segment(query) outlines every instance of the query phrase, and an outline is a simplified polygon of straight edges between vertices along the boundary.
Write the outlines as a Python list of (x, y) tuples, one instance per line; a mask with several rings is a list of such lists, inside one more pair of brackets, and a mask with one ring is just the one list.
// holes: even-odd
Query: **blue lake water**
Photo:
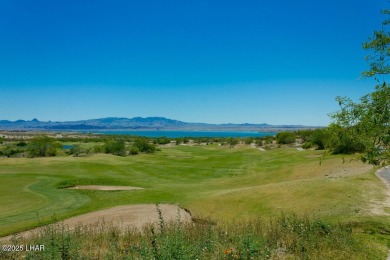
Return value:
[(244, 132), (212, 131), (161, 131), (163, 130), (157, 131), (121, 131), (94, 131), (93, 133), (113, 135), (131, 135), (135, 136), (156, 137), (166, 137), (170, 138), (193, 137), (243, 137), (241, 138), (250, 137), (255, 137), (272, 136), (277, 133), (271, 132)]

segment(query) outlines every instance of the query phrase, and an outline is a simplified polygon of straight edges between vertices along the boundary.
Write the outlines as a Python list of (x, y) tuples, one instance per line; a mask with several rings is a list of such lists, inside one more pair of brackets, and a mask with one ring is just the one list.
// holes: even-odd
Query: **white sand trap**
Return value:
[(259, 151), (265, 152), (266, 150), (263, 148), (258, 148)]
[(123, 186), (112, 186), (94, 185), (80, 185), (78, 186), (71, 187), (68, 189), (85, 190), (94, 190), (107, 191), (111, 191), (128, 190), (135, 190), (144, 189), (139, 187)]
[[(103, 223), (107, 225), (111, 225), (122, 228), (130, 227), (141, 228), (145, 225), (151, 223), (158, 223), (159, 219), (156, 204), (140, 204), (136, 205), (119, 206), (108, 209), (98, 211), (85, 214), (70, 218), (58, 223), (59, 225), (63, 224), (71, 230), (75, 229), (76, 226), (81, 225), (85, 225), (93, 227), (97, 227)], [(180, 221), (192, 221), (190, 213), (181, 208), (176, 205), (168, 204), (158, 204), (165, 222), (177, 220), (180, 215)], [(17, 237), (29, 237), (37, 233), (45, 227), (41, 227), (17, 234)], [(0, 238), (0, 242), (9, 241), (14, 235)]]
[(299, 147), (295, 149), (298, 151), (304, 151), (306, 150), (300, 147)]

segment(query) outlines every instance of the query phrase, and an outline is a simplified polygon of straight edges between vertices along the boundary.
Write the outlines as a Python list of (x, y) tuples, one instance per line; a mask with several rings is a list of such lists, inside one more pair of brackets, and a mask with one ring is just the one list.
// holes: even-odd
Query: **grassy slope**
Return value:
[[(158, 202), (179, 203), (197, 216), (217, 218), (224, 220), (243, 218), (251, 218), (261, 215), (272, 216), (283, 210), (294, 211), (300, 214), (311, 214), (332, 219), (358, 219), (366, 216), (369, 205), (368, 197), (381, 199), (383, 186), (373, 174), (373, 169), (356, 161), (350, 161), (349, 156), (345, 161), (339, 156), (322, 156), (322, 151), (311, 151), (299, 152), (291, 148), (262, 152), (252, 148), (230, 148), (214, 146), (194, 147), (178, 146), (164, 149), (153, 155), (140, 155), (126, 158), (100, 154), (88, 157), (63, 157), (28, 159), (0, 159), (0, 236), (32, 227), (51, 220), (54, 215), (58, 219), (116, 205), (139, 203), (154, 203)], [(132, 185), (147, 188), (139, 191), (89, 191), (58, 189), (57, 188), (78, 184)]]

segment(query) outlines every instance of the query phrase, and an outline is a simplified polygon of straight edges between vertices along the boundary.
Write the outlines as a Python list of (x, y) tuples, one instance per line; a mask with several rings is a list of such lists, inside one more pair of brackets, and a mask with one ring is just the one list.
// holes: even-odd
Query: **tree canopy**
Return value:
[[(379, 82), (378, 75), (386, 75), (390, 74), (390, 66), (389, 62), (390, 52), (390, 34), (386, 27), (390, 24), (390, 19), (385, 19), (382, 25), (382, 29), (374, 31), (373, 35), (363, 45), (363, 49), (370, 51), (370, 54), (365, 58), (369, 63), (369, 70), (363, 72), (362, 75), (364, 77), (375, 77)], [(387, 16), (390, 15), (390, 10), (383, 10), (382, 13)]]
[(28, 145), (28, 150), (27, 148), (30, 157), (38, 157), (55, 156), (57, 153), (57, 148), (58, 150), (61, 146), (62, 145), (51, 138), (47, 136), (37, 136), (30, 140), (30, 141)]
[[(378, 83), (374, 92), (368, 94), (360, 98), (360, 102), (356, 103), (350, 99), (345, 97), (337, 97), (341, 110), (332, 115), (334, 122), (330, 128), (336, 138), (339, 138), (338, 142), (345, 142), (341, 145), (348, 145), (347, 149), (362, 150), (362, 160), (371, 164), (378, 165), (385, 165), (390, 163), (390, 88), (388, 84), (385, 80), (385, 76), (390, 74), (390, 66), (389, 62), (390, 56), (390, 34), (386, 26), (390, 24), (390, 19), (386, 19), (383, 23), (382, 29), (374, 32), (373, 36), (362, 46), (371, 53), (367, 57), (370, 69), (362, 73), (362, 77), (373, 77)], [(382, 12), (386, 15), (390, 15), (390, 10), (386, 10)]]

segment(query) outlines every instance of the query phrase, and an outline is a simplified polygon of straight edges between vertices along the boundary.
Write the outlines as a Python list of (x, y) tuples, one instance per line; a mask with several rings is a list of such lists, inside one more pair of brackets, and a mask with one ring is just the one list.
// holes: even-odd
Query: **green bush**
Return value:
[(14, 157), (19, 154), (23, 152), (22, 150), (18, 149), (14, 149), (10, 147), (7, 147), (1, 151), (0, 152), (0, 156), (5, 156), (9, 158), (12, 157)]
[(245, 144), (249, 145), (249, 144), (253, 143), (254, 139), (251, 137), (247, 137), (249, 138), (245, 138)]
[(333, 124), (332, 123), (328, 129), (329, 136), (327, 140), (327, 144), (328, 148), (332, 149), (334, 154), (352, 154), (358, 152), (364, 152), (366, 149), (362, 141), (358, 137), (357, 139), (353, 129), (346, 128)]
[(78, 157), (80, 155), (81, 151), (81, 146), (79, 144), (75, 144), (75, 146), (74, 144), (70, 150), (70, 153), (74, 155), (72, 156)]
[(93, 147), (93, 152), (96, 153), (104, 153), (105, 149), (106, 148), (102, 145), (98, 145)]
[(156, 151), (156, 147), (155, 145), (150, 143), (148, 139), (144, 138), (137, 138), (134, 142), (133, 147), (134, 147), (138, 148), (139, 152), (148, 153), (154, 153)]
[(23, 147), (27, 146), (27, 143), (23, 141), (20, 141), (15, 145), (19, 147)]
[(263, 138), (265, 139), (264, 140), (265, 144), (272, 144), (272, 142), (273, 142), (275, 138), (272, 136), (267, 136)]
[(305, 142), (302, 146), (303, 149), (308, 149), (312, 147), (312, 143), (307, 141), (308, 142)]
[(229, 144), (230, 148), (232, 148), (236, 145), (238, 144), (239, 140), (236, 138), (234, 138), (230, 137), (229, 139), (228, 137), (227, 143)]
[(329, 138), (327, 134), (326, 129), (315, 129), (312, 133), (310, 137), (310, 139), (311, 143), (318, 147), (316, 148), (320, 150), (321, 150), (325, 148), (328, 138)]
[(37, 157), (54, 156), (56, 155), (58, 151), (57, 150), (61, 148), (61, 144), (59, 142), (55, 142), (55, 140), (46, 136), (37, 136), (29, 141), (27, 150), (30, 157)]
[(160, 137), (154, 140), (153, 141), (154, 144), (158, 144), (163, 145), (161, 144), (166, 144), (170, 143), (171, 140), (169, 138), (165, 137)]
[(132, 146), (129, 152), (131, 156), (132, 155), (135, 155), (139, 154), (139, 149), (137, 147), (133, 146)]
[(260, 147), (263, 146), (263, 140), (262, 139), (258, 139), (257, 141), (256, 139), (256, 145)]
[(105, 152), (106, 153), (107, 153), (120, 156), (125, 156), (126, 154), (125, 141), (122, 139), (115, 139), (113, 140), (107, 141), (104, 146)]
[(276, 136), (277, 143), (282, 144), (291, 144), (295, 142), (296, 138), (296, 134), (293, 132), (279, 132)]

